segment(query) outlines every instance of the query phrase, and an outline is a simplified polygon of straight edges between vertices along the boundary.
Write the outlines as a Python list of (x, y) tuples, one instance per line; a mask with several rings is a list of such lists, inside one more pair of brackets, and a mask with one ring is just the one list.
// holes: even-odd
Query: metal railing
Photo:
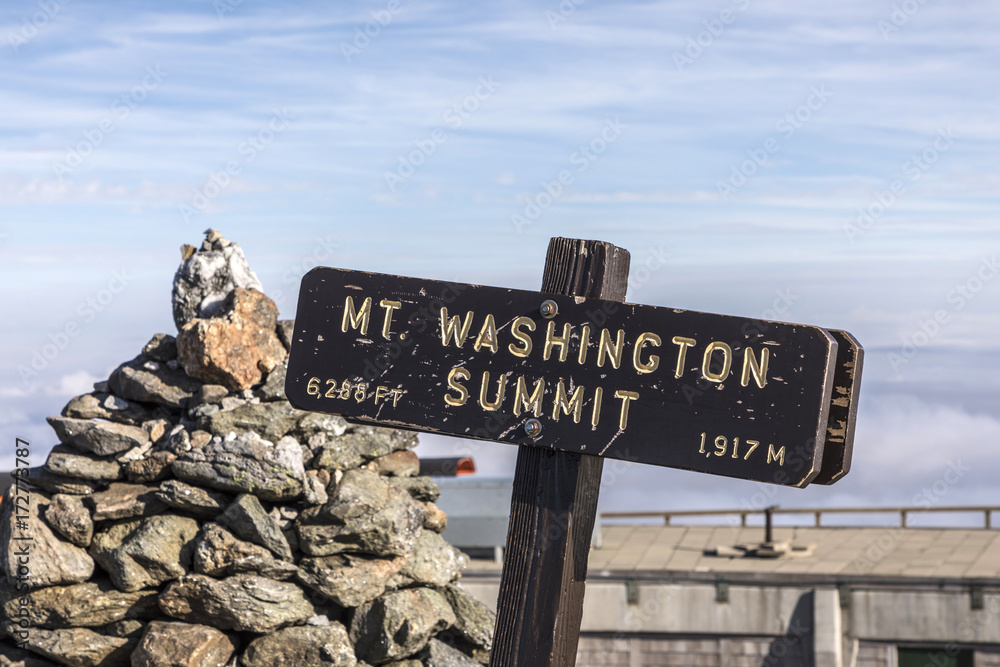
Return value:
[(991, 512), (1000, 512), (1000, 506), (942, 506), (940, 507), (855, 507), (843, 508), (786, 508), (715, 510), (695, 510), (640, 512), (606, 512), (601, 514), (601, 519), (652, 518), (661, 518), (665, 525), (671, 525), (671, 519), (684, 517), (739, 516), (741, 526), (747, 526), (747, 515), (764, 515), (769, 511), (774, 514), (814, 514), (814, 527), (823, 527), (822, 518), (824, 514), (899, 514), (901, 527), (907, 527), (907, 516), (929, 513), (982, 513), (984, 521), (983, 529), (992, 529)]

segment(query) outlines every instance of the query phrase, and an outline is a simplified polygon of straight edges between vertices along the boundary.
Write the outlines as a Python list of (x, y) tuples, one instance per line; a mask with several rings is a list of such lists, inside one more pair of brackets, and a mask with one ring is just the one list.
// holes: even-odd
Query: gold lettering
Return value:
[(579, 423), (581, 416), (585, 389), (582, 385), (576, 387), (571, 397), (567, 397), (566, 389), (563, 380), (560, 380), (557, 385), (552, 418), (558, 422), (561, 413), (568, 414), (572, 411), (574, 422)]
[[(702, 376), (707, 380), (718, 383), (723, 382), (729, 374), (731, 366), (732, 351), (729, 345), (723, 342), (717, 341), (713, 341), (707, 346), (703, 356), (702, 371)], [(723, 351), (723, 367), (720, 373), (713, 373), (710, 368), (713, 353), (717, 350)]]
[(578, 355), (578, 361), (581, 366), (585, 363), (589, 348), (591, 329), (589, 324), (584, 324), (582, 330), (580, 340), (580, 347)]
[[(469, 396), (467, 389), (457, 381), (471, 379), (471, 375), (468, 370), (463, 367), (456, 367), (451, 370), (448, 375), (448, 385), (449, 389), (459, 392), (457, 397), (446, 394), (444, 398), (446, 404), (454, 406), (460, 406), (465, 404)], [(395, 403), (398, 398), (394, 399), (394, 408)], [(399, 390), (393, 390), (394, 393)]]
[(378, 403), (388, 394), (388, 387), (380, 385), (376, 388), (375, 398), (375, 402)]
[(744, 460), (748, 460), (749, 457), (753, 452), (759, 445), (759, 441), (753, 440), (747, 440), (746, 443), (751, 445), (749, 449), (745, 454), (743, 458)]
[(775, 453), (773, 444), (768, 444), (767, 464), (777, 460), (780, 466), (784, 466), (785, 447), (781, 446), (779, 450)]
[(498, 380), (498, 387), (495, 401), (491, 402), (487, 400), (487, 391), (489, 383), (490, 375), (489, 371), (484, 371), (482, 379), (479, 400), (480, 405), (484, 410), (491, 411), (497, 411), (502, 404), (505, 392), (507, 377), (507, 373), (501, 374)]
[(620, 390), (615, 391), (615, 397), (621, 399), (622, 403), (620, 414), (619, 429), (623, 431), (626, 429), (627, 425), (630, 401), (635, 400), (639, 398), (639, 394), (635, 392)]
[(595, 390), (591, 422), (593, 428), (597, 427), (599, 423), (603, 397), (603, 388), (597, 387)]
[(742, 386), (747, 386), (749, 383), (751, 372), (759, 388), (763, 388), (767, 382), (767, 371), (769, 356), (769, 349), (765, 347), (761, 352), (761, 356), (759, 364), (755, 357), (752, 348), (746, 347), (744, 351), (744, 360), (741, 381)]
[(678, 354), (675, 372), (675, 378), (680, 378), (684, 371), (687, 348), (697, 345), (695, 339), (678, 336), (672, 337), (672, 343), (679, 346)]
[(610, 334), (607, 329), (602, 329), (598, 350), (597, 366), (602, 368), (606, 357), (610, 357), (613, 368), (618, 369), (620, 365), (624, 342), (625, 332), (623, 329), (619, 329), (614, 345), (612, 346)]
[(342, 332), (346, 333), (349, 326), (354, 329), (360, 328), (362, 335), (367, 335), (367, 331), (369, 323), (372, 301), (372, 297), (366, 297), (361, 308), (360, 313), (356, 311), (352, 296), (346, 296), (345, 309), (342, 324)]
[(440, 314), (442, 345), (447, 347), (453, 338), (457, 347), (461, 348), (466, 340), (474, 317), (473, 311), (468, 311), (465, 318), (464, 323), (458, 315), (449, 318), (447, 308), (442, 306)]
[(392, 320), (392, 315), (393, 311), (401, 307), (401, 303), (398, 301), (391, 301), (386, 299), (380, 300), (380, 306), (386, 310), (382, 330), (382, 334), (385, 339), (389, 340), (390, 329)]
[(483, 325), (474, 343), (474, 348), (476, 352), (480, 351), (482, 347), (489, 347), (492, 353), (496, 353), (498, 349), (497, 336), (497, 331), (493, 314), (487, 314)]
[(537, 380), (530, 395), (528, 393), (525, 381), (523, 376), (519, 376), (517, 381), (514, 404), (514, 416), (520, 416), (522, 409), (529, 410), (536, 416), (540, 416), (542, 409), (542, 402), (545, 384), (544, 379)]
[(406, 390), (396, 388), (389, 390), (393, 397), (393, 407), (395, 408), (397, 405), (399, 400), (406, 391)]
[(529, 335), (519, 330), (521, 326), (526, 326), (530, 331), (534, 331), (536, 327), (535, 322), (530, 318), (524, 316), (520, 316), (514, 319), (511, 328), (511, 332), (514, 337), (522, 343), (523, 347), (518, 347), (513, 343), (509, 344), (508, 349), (514, 356), (524, 358), (528, 356), (532, 350), (533, 344)]
[(640, 353), (644, 344), (647, 342), (656, 347), (660, 346), (662, 342), (660, 336), (654, 333), (648, 332), (641, 333), (636, 341), (633, 354), (633, 364), (637, 372), (641, 373), (650, 373), (658, 369), (659, 359), (658, 355), (650, 355), (649, 362), (644, 364), (640, 360)]
[(563, 336), (554, 336), (555, 322), (550, 320), (548, 324), (543, 354), (543, 359), (547, 360), (551, 357), (552, 346), (560, 346), (559, 361), (565, 361), (567, 357), (571, 332), (571, 324), (565, 323), (563, 327)]

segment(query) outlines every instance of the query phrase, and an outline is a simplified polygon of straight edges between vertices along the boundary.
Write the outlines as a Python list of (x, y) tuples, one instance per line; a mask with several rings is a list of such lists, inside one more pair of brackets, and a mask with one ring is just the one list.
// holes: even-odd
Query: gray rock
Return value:
[(128, 592), (119, 591), (106, 579), (102, 579), (68, 586), (56, 586), (33, 590), (27, 593), (9, 592), (10, 599), (4, 601), (3, 608), (8, 617), (25, 618), (30, 625), (49, 628), (82, 627), (98, 627), (124, 619), (151, 619), (160, 615), (157, 600), (157, 591), (150, 589)]
[(311, 589), (325, 596), (344, 608), (355, 608), (384, 594), (388, 580), (402, 568), (406, 560), (402, 557), (387, 559), (377, 558), (356, 554), (338, 554), (330, 556), (302, 559), (299, 564), (299, 581)]
[(325, 504), (328, 500), (328, 495), (326, 489), (326, 484), (321, 480), (317, 471), (313, 470), (307, 470), (304, 480), (303, 498), (305, 503), (312, 506)]
[(337, 437), (347, 432), (349, 426), (343, 418), (337, 415), (314, 412), (310, 412), (301, 418), (292, 434), (304, 441), (308, 441), (311, 436), (321, 433), (331, 437)]
[(180, 331), (187, 322), (195, 318), (208, 318), (215, 314), (229, 293), (237, 287), (250, 288), (263, 291), (262, 285), (247, 263), (242, 250), (238, 244), (230, 243), (226, 246), (212, 244), (213, 250), (193, 252), (183, 260), (174, 277), (172, 296), (173, 315), (175, 324)]
[(125, 400), (106, 392), (96, 392), (75, 397), (65, 406), (61, 413), (63, 417), (82, 419), (103, 419), (128, 425), (138, 426), (145, 422), (160, 416), (164, 409), (133, 402), (125, 401), (128, 407), (123, 410), (110, 410), (104, 406), (112, 398), (117, 399), (116, 405), (121, 405), (117, 401)]
[(216, 413), (220, 412), (220, 406), (215, 404), (201, 404), (192, 409), (190, 409), (188, 414), (192, 420), (200, 421)]
[(230, 431), (240, 435), (252, 432), (274, 443), (294, 429), (299, 421), (307, 413), (297, 410), (283, 400), (257, 404), (247, 403), (233, 410), (216, 412), (199, 419), (199, 428), (224, 438)]
[(199, 404), (210, 403), (219, 403), (229, 395), (229, 391), (224, 385), (210, 384), (204, 384), (201, 388), (197, 395), (197, 401)]
[(154, 335), (148, 343), (143, 348), (142, 352), (144, 356), (152, 360), (165, 363), (169, 361), (177, 358), (177, 352), (176, 337), (166, 334), (159, 333)]
[(156, 493), (157, 497), (163, 502), (170, 507), (194, 514), (201, 518), (212, 518), (222, 513), (231, 500), (230, 496), (192, 486), (178, 480), (171, 479), (163, 482)]
[[(27, 514), (23, 513), (24, 502), (16, 506), (17, 485), (8, 488), (0, 507), (0, 557), (9, 582), (18, 582), (18, 556), (23, 554), (22, 547), (30, 546), (30, 577), (23, 581), (32, 588), (78, 583), (88, 580), (94, 572), (94, 561), (85, 550), (60, 539), (41, 518), (47, 510), (50, 500), (48, 496), (38, 491), (32, 491), (28, 496)], [(15, 506), (22, 508), (22, 512), (15, 517)], [(31, 537), (30, 543), (14, 538)], [(22, 521), (27, 527), (19, 526)]]
[(26, 469), (24, 485), (28, 485), (49, 493), (62, 493), (74, 495), (88, 495), (94, 492), (98, 487), (98, 483), (53, 474), (41, 467)]
[(166, 478), (171, 472), (171, 464), (178, 458), (175, 453), (163, 450), (150, 453), (147, 457), (126, 464), (124, 470), (126, 478), (133, 483), (146, 483), (160, 480)]
[(454, 584), (449, 584), (441, 590), (451, 606), (456, 616), (456, 621), (452, 631), (469, 643), (488, 653), (492, 647), (494, 629), (496, 622), (496, 616), (484, 604), (460, 587)]
[(237, 641), (220, 631), (210, 626), (178, 622), (154, 621), (148, 625), (131, 658), (132, 667), (219, 667), (226, 664), (236, 651)]
[(256, 575), (242, 574), (232, 576), (220, 581), (200, 574), (191, 574), (171, 583), (160, 596), (160, 608), (169, 616), (194, 623), (203, 623), (219, 629), (269, 633), (287, 625), (302, 623), (316, 613), (314, 606), (306, 599), (301, 588), (294, 584), (273, 581)]
[(23, 649), (16, 648), (5, 643), (0, 642), (0, 667), (58, 667), (58, 665), (31, 652)]
[[(319, 449), (313, 462), (313, 467), (334, 470), (346, 470), (358, 467), (377, 458), (389, 455), (394, 452), (408, 449), (418, 444), (415, 434), (394, 430), (363, 426), (341, 436), (327, 439), (326, 444)], [(300, 424), (299, 431), (304, 432), (305, 428)]]
[(447, 527), (447, 514), (434, 503), (429, 501), (426, 501), (421, 503), (429, 513), (424, 524), (424, 528), (441, 534)]
[(93, 522), (90, 512), (85, 506), (80, 496), (63, 494), (55, 494), (44, 512), (44, 518), (51, 528), (74, 545), (85, 548), (90, 545), (93, 535)]
[(86, 500), (93, 510), (93, 521), (115, 520), (159, 514), (165, 510), (166, 506), (156, 495), (158, 487), (139, 484), (113, 483), (107, 489), (88, 496)]
[(336, 622), (322, 627), (311, 626), (289, 627), (253, 640), (248, 646), (241, 660), (243, 667), (356, 667), (357, 661), (347, 631), (341, 624)]
[(440, 497), (440, 490), (431, 477), (425, 476), (418, 477), (391, 477), (387, 478), (388, 482), (397, 488), (407, 491), (414, 498), (423, 502), (434, 502)]
[(242, 573), (254, 573), (277, 580), (286, 580), (297, 573), (297, 569), (293, 564), (275, 559), (270, 551), (261, 546), (237, 539), (232, 533), (215, 523), (208, 523), (203, 526), (195, 546), (193, 561), (193, 568), (196, 573), (219, 577)]
[(457, 579), (469, 562), (468, 556), (447, 542), (437, 532), (425, 531), (417, 538), (413, 552), (400, 572), (391, 579), (388, 587), (401, 588), (416, 585), (422, 585), (440, 588)]
[(277, 323), (276, 330), (279, 338), (286, 349), (290, 351), (294, 328), (294, 320), (279, 320)]
[(387, 594), (358, 608), (355, 613), (350, 630), (351, 639), (355, 642), (356, 655), (372, 664), (379, 665), (411, 656), (422, 650), (432, 636), (454, 624), (455, 617), (446, 599), (439, 592), (426, 588), (415, 588), (402, 590)]
[(108, 636), (85, 628), (80, 628), (49, 630), (42, 628), (30, 627), (24, 629), (26, 645), (33, 651), (64, 665), (75, 667), (129, 667), (132, 646), (127, 639)]
[(194, 548), (194, 540), (198, 532), (198, 524), (194, 519), (168, 514), (164, 514), (115, 524), (95, 535), (90, 550), (91, 555), (109, 574), (116, 587), (127, 592), (133, 592), (149, 586), (157, 586), (163, 582), (178, 578), (190, 570)]
[(254, 393), (258, 397), (263, 401), (282, 401), (287, 400), (284, 387), (286, 378), (287, 368), (285, 363), (279, 363), (267, 376), (265, 382), (256, 389)]
[[(110, 623), (104, 628), (104, 633), (110, 636), (134, 639), (137, 643), (145, 627), (145, 623), (135, 620), (124, 619)], [(155, 608), (159, 613), (158, 601)]]
[(119, 463), (113, 460), (94, 456), (65, 445), (56, 445), (51, 451), (44, 465), (45, 469), (54, 474), (93, 481), (115, 481), (121, 476), (121, 467)]
[(401, 450), (378, 458), (371, 462), (370, 466), (378, 473), (385, 476), (402, 477), (413, 477), (419, 474), (420, 464), (418, 456), (411, 450)]
[(146, 366), (147, 360), (141, 355), (121, 365), (110, 375), (109, 384), (114, 393), (129, 400), (162, 405), (175, 410), (183, 409), (201, 385), (199, 381), (187, 375), (183, 370), (173, 369), (168, 365), (158, 366), (154, 371)]
[(281, 559), (288, 561), (292, 561), (292, 554), (290, 546), (282, 533), (281, 528), (275, 520), (269, 516), (257, 498), (251, 494), (240, 494), (218, 519), (219, 523), (247, 541), (265, 547)]
[(48, 417), (47, 421), (54, 429), (60, 441), (64, 444), (102, 456), (110, 456), (147, 443), (150, 438), (143, 428), (121, 424), (57, 417)]
[(467, 656), (458, 650), (436, 639), (431, 639), (428, 643), (423, 656), (423, 664), (427, 667), (481, 667), (479, 662)]
[(390, 485), (376, 473), (357, 469), (346, 472), (327, 503), (321, 506), (306, 509), (300, 514), (296, 526), (300, 548), (308, 555), (321, 556), (344, 552), (358, 552), (390, 557), (410, 554), (416, 539), (422, 531), (426, 510), (406, 493)]
[(295, 499), (301, 495), (304, 472), (301, 449), (297, 446), (274, 445), (250, 432), (230, 441), (214, 442), (186, 453), (171, 465), (176, 477), (193, 484), (201, 485), (227, 492), (250, 493), (268, 501), (274, 501)]

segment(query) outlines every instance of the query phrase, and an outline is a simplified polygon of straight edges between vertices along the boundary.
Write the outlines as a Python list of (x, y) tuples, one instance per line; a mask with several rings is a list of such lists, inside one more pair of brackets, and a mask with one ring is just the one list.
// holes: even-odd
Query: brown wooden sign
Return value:
[(792, 486), (804, 486), (820, 473), (825, 442), (834, 417), (845, 426), (829, 464), (831, 482), (849, 469), (848, 424), (852, 427), (857, 374), (839, 380), (855, 389), (834, 396), (839, 353), (859, 359), (860, 347), (843, 344), (822, 328), (594, 299), (427, 280), (330, 268), (316, 268), (302, 279), (286, 383), (287, 398), (298, 409), (339, 414), (351, 420), (619, 459)]

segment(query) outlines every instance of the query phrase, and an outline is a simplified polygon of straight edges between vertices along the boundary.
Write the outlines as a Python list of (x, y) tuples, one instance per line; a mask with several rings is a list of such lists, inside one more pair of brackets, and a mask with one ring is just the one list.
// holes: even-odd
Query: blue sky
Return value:
[[(7, 438), (30, 437), (38, 463), (55, 440), (43, 419), (137, 351), (154, 332), (173, 332), (168, 294), (181, 243), (197, 243), (208, 226), (238, 242), (286, 318), (293, 316), (298, 279), (310, 266), (323, 265), (537, 290), (550, 236), (605, 239), (633, 252), (629, 301), (754, 317), (776, 311), (775, 319), (848, 329), (868, 350), (853, 472), (835, 487), (766, 490), (768, 502), (794, 505), (909, 504), (958, 462), (970, 469), (933, 500), (937, 505), (996, 503), (994, 479), (1000, 466), (999, 368), (1000, 284), (992, 267), (998, 245), (1000, 10), (991, 2), (633, 2), (508, 2), (486, 6), (413, 0), (285, 5), (254, 0), (127, 4), (47, 0), (6, 3), (0, 11), (0, 266), (3, 277), (0, 420)], [(764, 493), (755, 484), (634, 465), (607, 477), (602, 499), (607, 510), (740, 506)], [(514, 449), (502, 445), (476, 445), (479, 464), (489, 475), (511, 474)], [(76, 332), (35, 377), (17, 371), (69, 326)], [(447, 451), (456, 441), (428, 438), (423, 453)], [(0, 451), (0, 468), (12, 464), (10, 448)]]

